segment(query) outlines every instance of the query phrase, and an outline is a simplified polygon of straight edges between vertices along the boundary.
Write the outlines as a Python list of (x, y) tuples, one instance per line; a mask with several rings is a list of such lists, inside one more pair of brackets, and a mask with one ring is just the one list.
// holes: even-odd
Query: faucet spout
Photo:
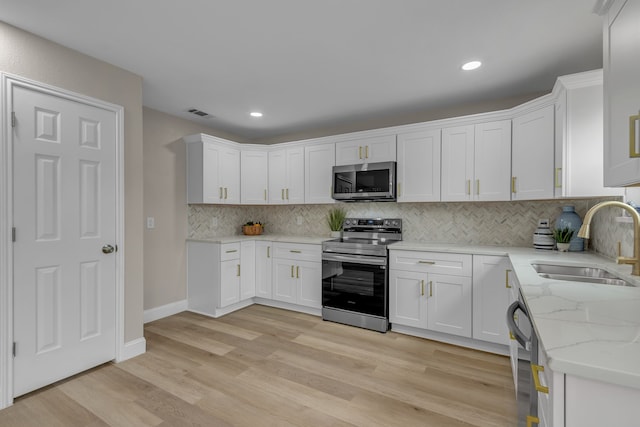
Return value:
[(578, 236), (589, 240), (590, 236), (590, 224), (595, 213), (602, 208), (608, 206), (619, 207), (629, 212), (630, 215), (633, 220), (634, 238), (634, 252), (632, 257), (623, 257), (618, 254), (617, 261), (620, 264), (632, 264), (632, 275), (640, 276), (640, 214), (632, 207), (624, 203), (616, 201), (606, 201), (597, 204), (590, 209), (586, 214), (584, 218), (583, 223), (578, 233)]

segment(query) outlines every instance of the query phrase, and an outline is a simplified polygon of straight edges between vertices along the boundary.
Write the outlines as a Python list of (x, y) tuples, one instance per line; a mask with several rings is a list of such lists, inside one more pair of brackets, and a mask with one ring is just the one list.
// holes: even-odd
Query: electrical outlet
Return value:
[(155, 218), (153, 217), (147, 217), (146, 221), (146, 225), (147, 229), (154, 229), (155, 227)]

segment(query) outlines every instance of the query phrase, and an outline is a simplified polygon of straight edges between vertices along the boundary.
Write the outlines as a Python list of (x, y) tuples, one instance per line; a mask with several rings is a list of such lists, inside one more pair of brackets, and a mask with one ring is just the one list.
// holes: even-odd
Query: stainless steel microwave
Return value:
[(333, 192), (332, 196), (335, 200), (342, 201), (396, 201), (396, 162), (380, 162), (374, 163), (340, 166), (333, 166)]

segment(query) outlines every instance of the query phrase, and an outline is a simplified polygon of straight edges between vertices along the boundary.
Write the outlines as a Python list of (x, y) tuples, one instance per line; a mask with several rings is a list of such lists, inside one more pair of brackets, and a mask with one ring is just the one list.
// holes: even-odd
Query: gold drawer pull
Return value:
[(234, 249), (235, 250), (226, 250), (226, 253), (234, 253), (238, 251)]
[(509, 273), (513, 270), (508, 269), (506, 270), (505, 271), (505, 284), (506, 288), (512, 288), (512, 287), (509, 282)]
[(510, 330), (509, 332), (509, 336), (511, 340), (515, 340), (516, 338)]
[(423, 261), (421, 260), (417, 262), (420, 264), (433, 265), (437, 264), (435, 262), (431, 261)]
[(636, 151), (636, 139), (637, 141), (636, 132), (636, 123), (640, 118), (640, 113), (637, 115), (630, 116), (629, 121), (629, 158), (635, 158), (640, 157), (640, 153)]
[(302, 253), (302, 251), (300, 250), (290, 250), (290, 253)]
[(539, 424), (540, 422), (539, 418), (537, 417), (532, 416), (528, 415), (526, 418), (527, 427), (533, 427), (533, 424)]
[(549, 389), (547, 386), (543, 386), (540, 381), (539, 374), (540, 372), (544, 372), (544, 367), (540, 365), (531, 364), (531, 369), (535, 387), (535, 389), (539, 392), (547, 394), (549, 393)]

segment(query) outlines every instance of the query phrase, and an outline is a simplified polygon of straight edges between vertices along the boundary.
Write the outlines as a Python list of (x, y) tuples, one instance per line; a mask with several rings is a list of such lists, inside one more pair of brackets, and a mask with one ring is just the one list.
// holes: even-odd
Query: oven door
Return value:
[(387, 284), (387, 258), (357, 255), (323, 253), (322, 270), (322, 295), (323, 307), (334, 308), (382, 317), (387, 317), (388, 306), (387, 301), (388, 297)]

